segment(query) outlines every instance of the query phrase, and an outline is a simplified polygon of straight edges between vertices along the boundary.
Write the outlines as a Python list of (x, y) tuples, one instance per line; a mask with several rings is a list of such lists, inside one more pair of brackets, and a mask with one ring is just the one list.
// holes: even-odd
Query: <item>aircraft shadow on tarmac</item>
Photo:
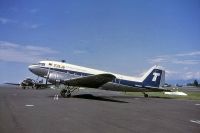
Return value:
[(119, 100), (113, 99), (109, 97), (110, 98), (107, 97), (95, 96), (91, 94), (81, 94), (72, 96), (74, 98), (87, 99), (94, 100), (103, 101), (114, 102), (123, 103), (127, 103), (129, 102)]
[(175, 99), (172, 97), (166, 97), (154, 96), (149, 96), (149, 98), (154, 98), (167, 99)]
[[(71, 98), (75, 98), (86, 99), (92, 100), (103, 101), (113, 102), (122, 103), (130, 103), (128, 102), (114, 99), (110, 97), (95, 96), (91, 94), (77, 94), (79, 95), (75, 95), (71, 96)], [(47, 97), (54, 98), (55, 98), (55, 96), (49, 96)], [(58, 96), (60, 98), (64, 98), (62, 96)]]
[[(104, 101), (112, 102), (121, 103), (128, 103), (130, 102), (120, 100), (116, 100), (116, 98), (125, 99), (133, 99), (138, 98), (136, 99), (140, 98), (145, 99), (151, 98), (156, 99), (156, 98), (161, 99), (174, 99), (170, 97), (166, 97), (152, 96), (147, 97), (149, 98), (144, 97), (130, 96), (111, 96), (109, 97), (97, 96), (90, 94), (77, 94), (79, 95), (73, 95), (71, 98), (87, 99), (91, 100)], [(64, 98), (60, 96), (59, 96), (59, 98)], [(51, 97), (55, 97), (53, 96), (48, 96)]]
[(150, 98), (157, 99), (155, 98), (160, 99), (175, 99), (173, 97), (169, 97), (165, 96), (167, 97), (153, 96), (146, 97), (138, 96), (112, 96), (110, 97), (115, 98), (128, 99), (138, 99), (138, 98), (142, 99), (146, 99)]

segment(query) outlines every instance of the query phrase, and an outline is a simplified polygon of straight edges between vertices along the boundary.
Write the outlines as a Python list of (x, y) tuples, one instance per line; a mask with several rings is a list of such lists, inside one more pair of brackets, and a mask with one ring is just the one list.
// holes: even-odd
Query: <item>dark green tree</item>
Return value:
[(194, 86), (198, 87), (196, 86), (198, 86), (198, 81), (196, 80), (194, 80), (194, 84), (193, 82)]

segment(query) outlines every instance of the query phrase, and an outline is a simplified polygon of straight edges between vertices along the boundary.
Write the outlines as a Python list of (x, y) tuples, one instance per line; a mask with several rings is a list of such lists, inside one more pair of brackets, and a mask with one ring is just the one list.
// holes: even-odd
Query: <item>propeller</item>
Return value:
[(40, 77), (38, 76), (37, 75), (36, 81), (38, 81)]
[(49, 78), (50, 72), (50, 66), (47, 73), (48, 74), (44, 77), (46, 78), (46, 84), (45, 82), (46, 86)]

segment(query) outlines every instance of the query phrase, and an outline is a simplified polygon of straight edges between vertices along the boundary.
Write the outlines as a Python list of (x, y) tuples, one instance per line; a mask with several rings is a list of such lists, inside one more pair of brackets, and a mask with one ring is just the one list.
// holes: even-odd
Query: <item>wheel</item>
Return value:
[(63, 89), (63, 91), (62, 89), (60, 93), (62, 97), (66, 98), (67, 96), (67, 98), (71, 97), (71, 93), (70, 90), (67, 90)]
[(67, 97), (71, 97), (71, 93), (70, 90), (67, 90)]
[(71, 97), (71, 93), (68, 93), (67, 96), (68, 98)]
[(64, 88), (63, 91), (62, 89), (60, 93), (61, 95), (61, 96), (65, 98), (66, 97), (65, 93), (67, 92)]
[(148, 97), (148, 94), (144, 94), (144, 97)]

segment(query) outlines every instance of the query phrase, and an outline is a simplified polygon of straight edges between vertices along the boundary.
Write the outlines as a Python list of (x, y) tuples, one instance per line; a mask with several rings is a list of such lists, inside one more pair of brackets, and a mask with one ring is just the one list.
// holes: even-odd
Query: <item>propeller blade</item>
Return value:
[(46, 76), (46, 83), (45, 84), (47, 85), (50, 73), (50, 68), (49, 66), (48, 72)]

